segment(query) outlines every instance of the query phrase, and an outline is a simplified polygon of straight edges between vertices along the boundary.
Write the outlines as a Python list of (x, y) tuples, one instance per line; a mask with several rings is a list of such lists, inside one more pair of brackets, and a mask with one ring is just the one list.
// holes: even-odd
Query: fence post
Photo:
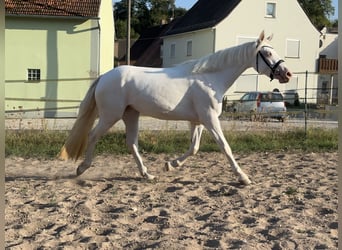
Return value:
[(305, 106), (304, 112), (305, 126), (305, 138), (307, 138), (307, 116), (308, 112), (307, 103), (307, 86), (308, 76), (308, 72), (306, 69), (305, 76), (305, 100), (304, 98)]
[(333, 87), (334, 76), (332, 73), (330, 76), (330, 86), (329, 101), (329, 105), (332, 105), (333, 89), (334, 85)]

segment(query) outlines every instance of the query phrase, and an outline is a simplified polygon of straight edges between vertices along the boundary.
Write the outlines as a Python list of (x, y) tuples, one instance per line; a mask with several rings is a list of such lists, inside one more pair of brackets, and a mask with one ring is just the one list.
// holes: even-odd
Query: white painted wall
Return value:
[(320, 54), (326, 55), (328, 59), (338, 59), (338, 34), (334, 34), (328, 33), (321, 37), (321, 39), (323, 43), (322, 47), (320, 49)]
[[(199, 30), (197, 31), (169, 36), (164, 38), (163, 49), (163, 67), (170, 67), (176, 64), (178, 64), (188, 60), (195, 59), (199, 58), (203, 56), (214, 52), (214, 30), (210, 28), (209, 29)], [(187, 41), (192, 41), (192, 56), (187, 56)], [(175, 43), (175, 56), (171, 58), (171, 45)]]
[(114, 43), (115, 33), (113, 13), (113, 5), (112, 0), (101, 0), (100, 8), (99, 12), (100, 38), (100, 75), (108, 71), (114, 67)]

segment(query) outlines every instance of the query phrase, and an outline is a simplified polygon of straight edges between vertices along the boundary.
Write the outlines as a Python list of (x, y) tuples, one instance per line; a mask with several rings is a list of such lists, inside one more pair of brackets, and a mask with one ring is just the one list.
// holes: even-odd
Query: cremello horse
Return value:
[[(81, 174), (91, 166), (93, 152), (97, 141), (103, 135), (117, 122), (122, 118), (126, 127), (126, 143), (133, 155), (142, 176), (148, 179), (154, 179), (153, 175), (149, 174), (138, 151), (138, 124), (139, 114), (167, 120), (185, 120), (191, 123), (191, 142), (190, 149), (182, 156), (166, 164), (167, 169), (183, 165), (188, 156), (196, 154), (199, 148), (203, 126), (210, 132), (227, 158), (234, 172), (239, 178), (240, 182), (247, 185), (251, 183), (248, 177), (240, 168), (234, 158), (230, 147), (225, 138), (221, 128), (219, 118), (222, 108), (222, 99), (224, 94), (239, 76), (248, 68), (253, 67), (258, 73), (270, 76), (272, 81), (273, 77), (283, 84), (289, 81), (291, 74), (276, 52), (267, 42), (271, 38), (266, 38), (262, 31), (257, 41), (222, 50), (197, 60), (192, 60), (170, 68), (152, 68), (128, 66), (120, 66), (98, 77), (88, 91), (80, 106), (78, 117), (63, 148), (60, 153), (60, 158), (77, 160), (86, 150), (84, 161), (77, 167), (77, 175)], [(94, 122), (99, 117), (97, 125), (92, 129)]]

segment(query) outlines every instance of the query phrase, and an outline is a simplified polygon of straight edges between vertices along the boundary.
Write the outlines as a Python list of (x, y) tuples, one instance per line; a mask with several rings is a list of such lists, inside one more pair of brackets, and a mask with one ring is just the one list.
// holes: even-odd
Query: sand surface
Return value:
[(183, 167), (167, 173), (163, 169), (165, 160), (169, 159), (170, 155), (144, 155), (145, 163), (151, 173), (159, 176), (158, 180), (151, 182), (141, 179), (132, 157), (128, 155), (120, 156), (100, 156), (95, 158), (93, 167), (79, 177), (75, 178), (76, 163), (56, 160), (24, 159), (11, 157), (5, 159), (6, 166), (5, 199), (6, 206), (5, 217), (5, 244), (8, 249), (251, 249), (337, 249), (338, 234), (337, 225), (337, 176), (338, 153), (255, 153), (247, 155), (236, 155), (237, 160), (244, 171), (250, 176), (254, 183), (246, 187), (240, 186), (222, 153), (201, 153), (191, 158)]

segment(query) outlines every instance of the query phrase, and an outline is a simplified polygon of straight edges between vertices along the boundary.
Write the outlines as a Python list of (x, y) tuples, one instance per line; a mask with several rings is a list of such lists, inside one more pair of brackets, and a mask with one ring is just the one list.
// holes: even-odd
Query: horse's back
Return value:
[(120, 66), (106, 73), (102, 76), (96, 91), (96, 97), (99, 102), (104, 103), (100, 106), (111, 108), (126, 108), (128, 105), (135, 109), (143, 115), (151, 116), (162, 119), (184, 119), (188, 118), (192, 121), (194, 118), (192, 100), (189, 88), (191, 84), (184, 72), (180, 71), (176, 68), (152, 68), (128, 66)]

